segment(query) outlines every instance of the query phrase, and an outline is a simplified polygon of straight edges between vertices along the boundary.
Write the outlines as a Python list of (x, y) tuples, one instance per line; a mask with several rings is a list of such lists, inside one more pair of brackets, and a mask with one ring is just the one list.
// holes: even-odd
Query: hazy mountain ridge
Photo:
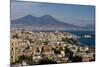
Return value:
[(82, 27), (67, 23), (65, 23), (56, 19), (53, 17), (49, 15), (45, 15), (41, 17), (35, 17), (31, 15), (26, 15), (28, 16), (25, 16), (21, 18), (11, 21), (11, 27), (22, 28), (36, 30), (82, 30), (88, 28), (86, 27)]

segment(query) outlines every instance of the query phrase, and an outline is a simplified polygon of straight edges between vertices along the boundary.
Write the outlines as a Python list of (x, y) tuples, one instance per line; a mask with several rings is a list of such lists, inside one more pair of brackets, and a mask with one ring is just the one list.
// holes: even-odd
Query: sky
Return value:
[(57, 19), (66, 23), (74, 24), (75, 25), (80, 26), (84, 26), (90, 24), (94, 24), (95, 22), (95, 6), (85, 5), (80, 5), (64, 4), (59, 4), (55, 3), (57, 4), (51, 3), (53, 4), (48, 3), (32, 2), (22, 2), (16, 1), (18, 2), (12, 1), (11, 4), (11, 20), (14, 20), (25, 16), (30, 14), (30, 15), (38, 17), (40, 17), (44, 15), (49, 15)]

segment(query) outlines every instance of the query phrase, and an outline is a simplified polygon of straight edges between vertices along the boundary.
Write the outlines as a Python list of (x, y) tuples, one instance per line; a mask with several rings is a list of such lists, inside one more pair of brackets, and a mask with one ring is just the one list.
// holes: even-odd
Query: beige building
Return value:
[[(26, 49), (24, 48), (27, 48), (28, 44), (28, 41), (20, 39), (13, 38), (11, 39), (10, 50), (11, 52), (10, 53), (11, 57), (10, 55), (11, 59), (11, 63), (16, 62), (18, 59), (18, 57), (24, 54), (26, 54), (22, 52)], [(26, 50), (25, 52), (27, 52)]]
[(11, 57), (10, 55), (11, 59), (11, 63), (16, 62), (18, 59), (17, 52), (17, 48), (18, 44), (16, 39), (11, 39), (11, 43), (10, 47), (11, 46), (10, 48), (11, 54), (10, 53)]

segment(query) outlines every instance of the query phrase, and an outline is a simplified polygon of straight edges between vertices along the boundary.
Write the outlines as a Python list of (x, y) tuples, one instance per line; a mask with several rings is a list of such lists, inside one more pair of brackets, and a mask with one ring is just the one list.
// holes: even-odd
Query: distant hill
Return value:
[(28, 16), (25, 16), (21, 18), (11, 21), (11, 27), (20, 28), (22, 28), (32, 30), (82, 30), (86, 29), (86, 27), (82, 27), (67, 23), (66, 21), (66, 23), (58, 20), (53, 17), (49, 15), (45, 15), (41, 17), (37, 17), (30, 15), (26, 15)]
[(85, 28), (90, 29), (95, 29), (95, 24), (87, 24), (85, 27)]

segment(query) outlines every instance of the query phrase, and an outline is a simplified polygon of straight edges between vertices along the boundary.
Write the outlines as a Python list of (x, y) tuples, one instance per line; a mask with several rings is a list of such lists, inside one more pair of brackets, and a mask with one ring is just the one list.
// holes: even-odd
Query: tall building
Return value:
[(11, 48), (10, 46), (11, 52), (11, 63), (16, 62), (18, 60), (17, 51), (17, 45), (18, 47), (16, 39), (14, 40), (15, 39), (11, 39)]

